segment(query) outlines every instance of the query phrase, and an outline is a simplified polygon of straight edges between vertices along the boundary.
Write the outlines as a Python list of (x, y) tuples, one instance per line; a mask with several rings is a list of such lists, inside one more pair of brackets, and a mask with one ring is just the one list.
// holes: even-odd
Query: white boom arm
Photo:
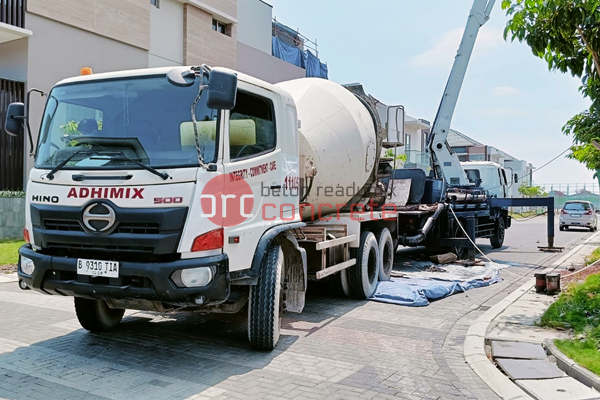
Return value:
[(447, 139), (458, 98), (480, 28), (488, 21), (495, 0), (475, 0), (471, 10), (461, 43), (440, 105), (432, 127), (429, 144), (435, 176), (439, 178), (443, 178), (451, 185), (471, 185), (462, 167), (456, 154), (452, 152), (447, 143)]

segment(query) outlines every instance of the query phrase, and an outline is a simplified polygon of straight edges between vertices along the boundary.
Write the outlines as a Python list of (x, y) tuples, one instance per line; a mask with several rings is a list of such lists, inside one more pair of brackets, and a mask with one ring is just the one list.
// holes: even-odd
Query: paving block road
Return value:
[[(337, 399), (497, 399), (495, 395), (466, 363), (463, 354), (463, 342), (469, 326), (489, 308), (531, 278), (534, 270), (557, 259), (561, 255), (537, 252), (537, 246), (545, 242), (545, 218), (515, 224), (508, 232), (505, 246), (500, 253), (482, 241), (482, 248), (492, 259), (511, 264), (501, 272), (503, 282), (449, 297), (422, 308), (405, 307), (369, 301), (359, 301), (329, 296), (325, 285), (312, 284), (303, 314), (286, 314), (279, 346), (273, 352), (258, 352), (250, 349), (247, 339), (245, 315), (159, 314), (129, 311), (117, 330), (106, 334), (91, 334), (81, 328), (75, 316), (72, 298), (43, 295), (32, 291), (21, 291), (15, 282), (0, 283), (0, 399), (183, 399)], [(556, 244), (572, 247), (591, 233), (571, 231), (557, 233)], [(401, 262), (401, 251), (396, 260)]]

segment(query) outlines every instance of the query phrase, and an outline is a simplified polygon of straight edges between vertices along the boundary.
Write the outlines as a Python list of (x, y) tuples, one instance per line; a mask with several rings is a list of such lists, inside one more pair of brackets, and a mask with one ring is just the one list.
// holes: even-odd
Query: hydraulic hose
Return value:
[(406, 246), (415, 246), (424, 241), (428, 233), (431, 229), (435, 221), (445, 207), (444, 203), (439, 203), (436, 211), (428, 218), (423, 227), (417, 235), (411, 236), (403, 236), (399, 237), (399, 244)]

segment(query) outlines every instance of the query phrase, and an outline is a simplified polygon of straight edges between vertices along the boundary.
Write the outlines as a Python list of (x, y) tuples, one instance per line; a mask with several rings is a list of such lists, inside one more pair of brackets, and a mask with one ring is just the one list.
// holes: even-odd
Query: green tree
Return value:
[(547, 194), (543, 189), (542, 187), (538, 186), (529, 186), (525, 184), (523, 184), (519, 187), (518, 192), (525, 197), (543, 197), (547, 196)]
[(569, 72), (573, 75), (582, 78), (581, 92), (592, 100), (594, 109), (600, 109), (600, 0), (503, 0), (502, 7), (510, 18), (505, 29), (505, 39), (510, 36), (512, 41), (516, 39), (529, 45), (534, 55), (543, 59), (547, 62), (549, 69), (564, 72)]
[(587, 111), (574, 116), (563, 128), (563, 133), (573, 136), (573, 145), (570, 152), (566, 157), (577, 160), (584, 164), (589, 169), (595, 171), (600, 171), (600, 152), (592, 143), (592, 141), (600, 142), (600, 113), (592, 111)]

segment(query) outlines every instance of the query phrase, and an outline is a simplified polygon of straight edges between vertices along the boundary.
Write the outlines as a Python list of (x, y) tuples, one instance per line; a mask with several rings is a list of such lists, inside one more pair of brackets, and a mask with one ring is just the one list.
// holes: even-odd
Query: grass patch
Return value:
[(541, 318), (541, 325), (556, 328), (566, 329), (571, 328), (579, 337), (574, 340), (556, 340), (555, 343), (560, 350), (579, 364), (600, 375), (600, 274), (591, 274), (583, 283), (572, 283), (567, 286), (556, 302), (551, 305)]
[(26, 242), (18, 240), (20, 241), (8, 241), (0, 242), (0, 265), (13, 264), (17, 264), (18, 260), (18, 249)]
[(543, 211), (535, 210), (536, 211), (531, 211), (516, 213), (518, 212), (509, 211), (509, 216), (514, 219), (525, 219), (534, 217), (540, 215), (544, 214), (544, 212)]
[(591, 254), (585, 258), (586, 264), (587, 265), (589, 265), (599, 260), (600, 260), (600, 248), (596, 248)]
[(597, 343), (590, 339), (585, 340), (555, 340), (554, 343), (559, 349), (559, 350), (579, 364), (598, 375), (600, 375), (600, 360), (599, 351), (597, 347)]

